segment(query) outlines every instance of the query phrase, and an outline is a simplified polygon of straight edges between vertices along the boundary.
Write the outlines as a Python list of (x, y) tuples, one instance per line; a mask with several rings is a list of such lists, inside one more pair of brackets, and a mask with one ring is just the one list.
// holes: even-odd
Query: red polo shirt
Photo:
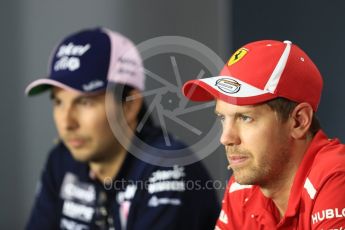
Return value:
[(345, 229), (345, 145), (341, 144), (338, 140), (331, 140), (320, 130), (313, 139), (300, 165), (295, 177), (291, 190), (287, 210), (283, 218), (280, 218), (279, 212), (274, 203), (271, 199), (265, 197), (258, 186), (245, 185), (241, 185), (235, 182), (233, 177), (231, 177), (225, 193), (221, 212), (215, 230), (234, 229), (299, 229), (303, 230), (308, 229), (328, 229), (336, 230)]

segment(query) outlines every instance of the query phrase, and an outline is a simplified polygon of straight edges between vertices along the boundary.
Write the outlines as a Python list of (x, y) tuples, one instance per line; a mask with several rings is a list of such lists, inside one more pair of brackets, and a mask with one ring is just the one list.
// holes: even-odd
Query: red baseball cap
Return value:
[(207, 101), (219, 99), (232, 104), (239, 105), (251, 105), (261, 103), (278, 97), (282, 97), (299, 103), (306, 102), (310, 104), (315, 112), (317, 110), (321, 95), (323, 82), (322, 77), (317, 67), (304, 51), (297, 46), (289, 41), (262, 40), (253, 42), (245, 45), (234, 53), (221, 71), (219, 76), (201, 79), (192, 80), (185, 83), (183, 87), (183, 92), (186, 97), (194, 101)]

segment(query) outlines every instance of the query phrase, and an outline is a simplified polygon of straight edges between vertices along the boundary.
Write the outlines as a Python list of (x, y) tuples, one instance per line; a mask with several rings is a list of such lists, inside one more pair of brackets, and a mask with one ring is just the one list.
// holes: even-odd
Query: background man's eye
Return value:
[(90, 99), (88, 98), (84, 98), (82, 99), (78, 102), (82, 105), (83, 105), (87, 106), (92, 104), (94, 102)]
[(61, 105), (61, 101), (57, 99), (53, 99), (52, 102), (53, 106), (57, 106)]

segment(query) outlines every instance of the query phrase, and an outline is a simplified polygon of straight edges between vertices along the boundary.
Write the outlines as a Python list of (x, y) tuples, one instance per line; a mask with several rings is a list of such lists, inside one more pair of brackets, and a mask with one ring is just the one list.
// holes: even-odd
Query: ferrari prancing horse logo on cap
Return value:
[(245, 48), (241, 48), (239, 49), (231, 56), (230, 60), (229, 60), (227, 65), (230, 66), (242, 59), (247, 53), (249, 51)]

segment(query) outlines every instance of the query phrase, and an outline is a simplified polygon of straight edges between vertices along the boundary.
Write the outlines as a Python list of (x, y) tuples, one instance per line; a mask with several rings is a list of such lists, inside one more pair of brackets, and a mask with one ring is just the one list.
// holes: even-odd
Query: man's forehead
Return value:
[(105, 92), (101, 91), (103, 92), (91, 93), (87, 93), (72, 89), (68, 89), (55, 86), (54, 85), (50, 91), (51, 93), (51, 98), (54, 98), (59, 95), (67, 95), (74, 98), (89, 97), (97, 97), (105, 94)]
[(254, 112), (269, 108), (269, 106), (268, 105), (264, 103), (265, 104), (246, 105), (238, 105), (226, 102), (222, 100), (218, 99), (216, 101), (215, 111), (218, 112), (236, 113), (247, 112)]

